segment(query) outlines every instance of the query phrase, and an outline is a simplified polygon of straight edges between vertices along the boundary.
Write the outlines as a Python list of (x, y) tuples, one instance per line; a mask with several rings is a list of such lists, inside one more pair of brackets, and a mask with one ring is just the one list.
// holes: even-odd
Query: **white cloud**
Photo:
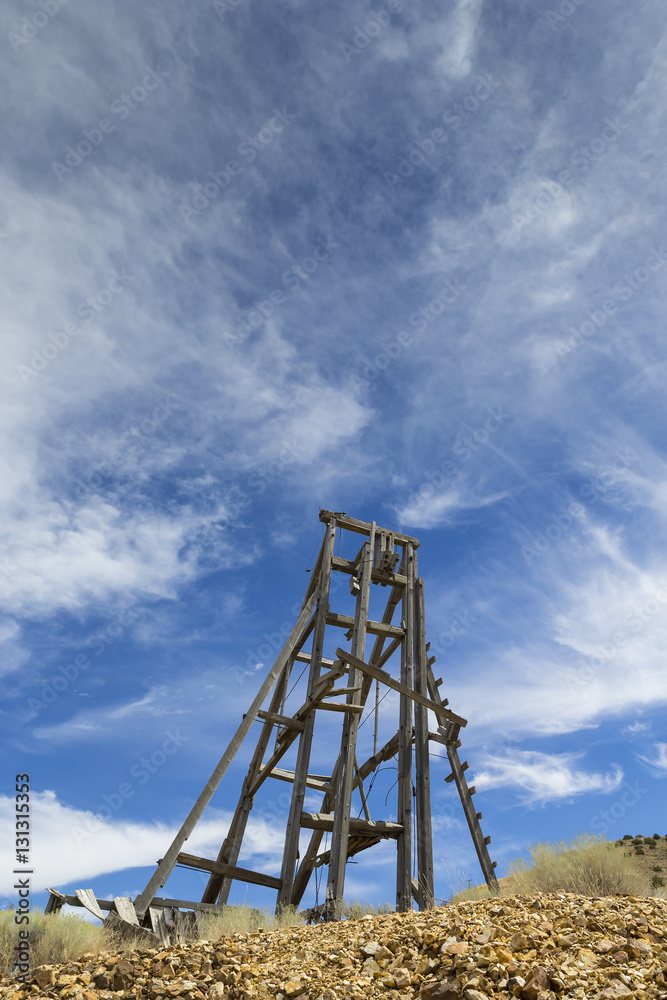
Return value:
[[(60, 801), (53, 791), (48, 790), (31, 795), (32, 824), (31, 859), (34, 872), (33, 891), (75, 883), (77, 887), (84, 887), (86, 881), (98, 876), (135, 867), (153, 866), (164, 853), (177, 833), (178, 827), (122, 819), (119, 811), (123, 808), (122, 799), (117, 813), (106, 819), (113, 807), (101, 805), (97, 817), (93, 812), (74, 808)], [(280, 867), (285, 832), (271, 818), (265, 818), (259, 813), (250, 817), (241, 862), (254, 858), (273, 873)], [(232, 813), (211, 810), (209, 818), (202, 819), (188, 841), (187, 850), (200, 856), (216, 857), (226, 833)], [(13, 800), (0, 796), (1, 813), (0, 828), (3, 847), (0, 893), (11, 894), (14, 878), (11, 872), (14, 866), (8, 847), (13, 841)]]
[(482, 7), (482, 0), (457, 0), (456, 9), (443, 25), (442, 33), (445, 39), (445, 49), (438, 62), (439, 67), (449, 77), (455, 79), (461, 79), (469, 74), (476, 45), (476, 39)]
[(519, 799), (525, 804), (530, 805), (570, 798), (577, 795), (595, 793), (610, 794), (620, 786), (624, 774), (618, 764), (605, 774), (574, 769), (574, 763), (581, 758), (582, 754), (548, 754), (535, 751), (524, 751), (516, 749), (508, 749), (502, 754), (489, 754), (485, 759), (481, 771), (475, 774), (475, 784), (480, 790), (504, 787), (520, 789)]
[(667, 775), (667, 743), (657, 742), (654, 746), (654, 754), (652, 758), (636, 755), (639, 760), (648, 767), (648, 769), (658, 776), (662, 776)]
[(485, 496), (475, 495), (472, 489), (462, 485), (461, 488), (452, 487), (438, 493), (429, 486), (427, 496), (420, 495), (403, 507), (396, 507), (395, 511), (401, 525), (419, 527), (428, 529), (451, 523), (459, 511), (481, 509), (505, 499), (509, 494), (503, 491)]

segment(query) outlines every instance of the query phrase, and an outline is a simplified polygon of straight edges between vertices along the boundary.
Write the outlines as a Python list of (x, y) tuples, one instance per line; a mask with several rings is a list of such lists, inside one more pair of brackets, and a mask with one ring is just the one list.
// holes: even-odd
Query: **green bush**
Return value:
[(650, 839), (651, 840), (646, 841), (646, 845), (651, 849), (655, 849), (656, 847), (656, 843), (654, 840)]
[(662, 871), (662, 867), (660, 865), (656, 865), (655, 867), (654, 865), (652, 870), (656, 872), (660, 872)]
[(624, 835), (623, 840), (633, 840), (632, 835), (631, 835), (627, 834), (629, 835)]
[(584, 833), (568, 843), (564, 841), (557, 843), (539, 843), (529, 847), (532, 865), (524, 859), (519, 859), (510, 865), (509, 873), (512, 877), (512, 890), (517, 893), (526, 894), (541, 892), (565, 891), (591, 896), (603, 896), (621, 893), (640, 895), (646, 883), (631, 859), (615, 849), (615, 845), (604, 838)]
[(658, 875), (654, 875), (651, 881), (652, 888), (659, 888), (665, 886), (665, 880)]
[(636, 846), (635, 849), (635, 854), (638, 855), (643, 855), (645, 854), (644, 850), (642, 846)]

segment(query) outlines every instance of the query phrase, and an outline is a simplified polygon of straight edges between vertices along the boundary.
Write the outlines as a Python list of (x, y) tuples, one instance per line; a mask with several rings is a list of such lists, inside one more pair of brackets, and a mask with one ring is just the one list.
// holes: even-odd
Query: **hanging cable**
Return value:
[(358, 729), (362, 727), (368, 719), (372, 717), (379, 707), (382, 702), (393, 689), (389, 688), (387, 690), (375, 707), (371, 711), (359, 724)]

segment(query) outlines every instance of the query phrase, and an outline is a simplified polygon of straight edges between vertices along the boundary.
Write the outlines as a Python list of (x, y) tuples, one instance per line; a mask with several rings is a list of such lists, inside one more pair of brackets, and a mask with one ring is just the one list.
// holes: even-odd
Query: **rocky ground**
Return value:
[(45, 966), (33, 971), (32, 981), (20, 988), (7, 978), (0, 983), (0, 997), (15, 1000), (36, 996), (88, 1000), (127, 998), (155, 1000), (174, 997), (241, 1000), (330, 1000), (373, 997), (392, 999), (421, 997), (425, 1000), (481, 1000), (493, 997), (517, 997), (521, 1000), (559, 1000), (563, 998), (667, 998), (667, 900), (626, 896), (591, 898), (561, 893), (457, 903), (426, 913), (389, 914), (332, 924), (272, 931), (262, 930), (209, 943), (90, 956), (64, 967)]

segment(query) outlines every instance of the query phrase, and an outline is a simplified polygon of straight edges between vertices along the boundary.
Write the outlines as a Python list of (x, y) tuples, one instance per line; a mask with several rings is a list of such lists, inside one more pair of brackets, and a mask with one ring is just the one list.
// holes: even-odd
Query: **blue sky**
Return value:
[[(407, 0), (386, 3), (225, 0), (198, 4), (11, 0), (0, 13), (3, 86), (0, 219), (3, 301), (0, 641), (2, 645), (3, 849), (11, 848), (13, 774), (33, 776), (35, 888), (91, 886), (105, 897), (140, 892), (241, 719), (299, 607), (322, 533), (317, 508), (332, 508), (419, 536), (428, 633), (452, 708), (469, 719), (463, 746), (499, 872), (531, 842), (592, 833), (665, 833), (667, 601), (664, 318), (667, 273), (665, 140), (667, 43), (662, 2)], [(436, 895), (445, 897), (479, 871), (443, 762), (433, 758)], [(278, 872), (288, 787), (277, 783), (257, 804), (242, 865)], [(252, 741), (248, 741), (187, 849), (214, 856), (235, 802)], [(394, 897), (394, 849), (387, 844), (347, 870), (347, 895), (375, 901)], [(369, 801), (375, 818), (392, 817), (390, 770), (379, 778)], [(176, 872), (169, 894), (198, 899), (203, 887), (197, 873)], [(274, 894), (238, 885), (232, 899), (271, 904)], [(12, 902), (11, 854), (7, 855), (0, 895)], [(330, 767), (325, 744), (312, 761), (317, 774)], [(388, 697), (381, 718), (390, 732), (396, 704)]]

